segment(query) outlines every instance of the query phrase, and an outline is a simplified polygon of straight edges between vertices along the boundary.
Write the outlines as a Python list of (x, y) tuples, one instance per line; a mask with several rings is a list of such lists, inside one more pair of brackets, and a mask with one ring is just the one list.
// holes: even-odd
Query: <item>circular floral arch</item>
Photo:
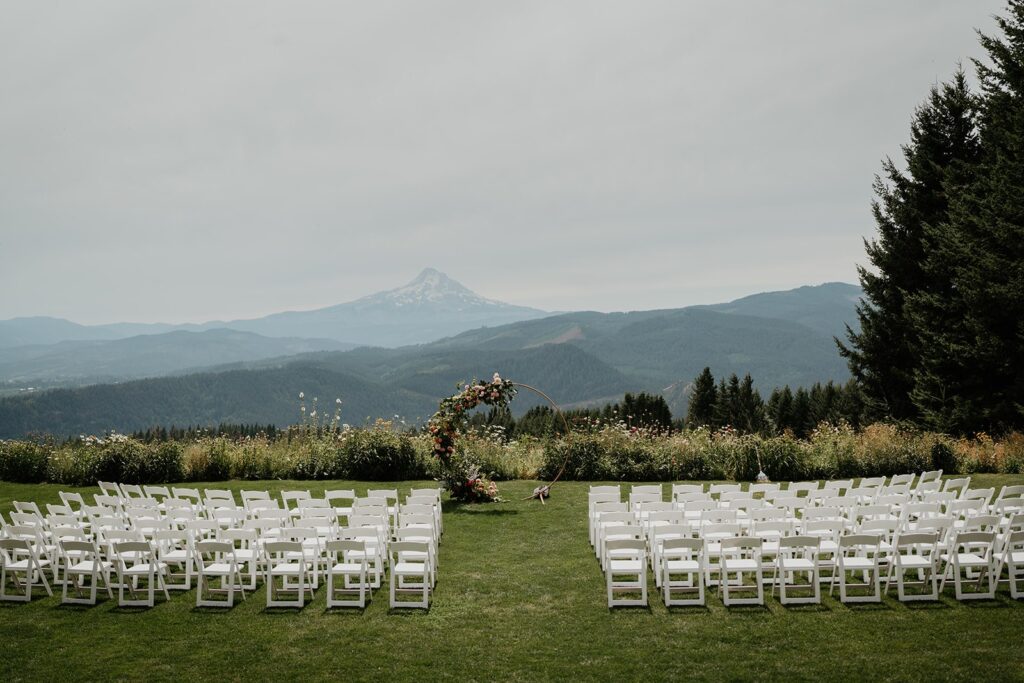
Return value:
[[(428, 422), (427, 429), (433, 441), (433, 454), (440, 463), (444, 482), (452, 498), (467, 502), (483, 502), (496, 500), (498, 496), (497, 484), (478, 472), (475, 466), (469, 463), (456, 461), (455, 446), (458, 436), (466, 427), (466, 413), (481, 405), (506, 408), (521, 388), (535, 392), (550, 403), (565, 425), (567, 434), (569, 430), (568, 424), (560, 409), (548, 395), (532, 386), (504, 379), (496, 372), (489, 382), (474, 379), (472, 383), (464, 385), (460, 392), (441, 401), (438, 410)], [(532, 497), (542, 500), (549, 494), (550, 486), (560, 479), (565, 466), (565, 463), (551, 482), (535, 489)]]

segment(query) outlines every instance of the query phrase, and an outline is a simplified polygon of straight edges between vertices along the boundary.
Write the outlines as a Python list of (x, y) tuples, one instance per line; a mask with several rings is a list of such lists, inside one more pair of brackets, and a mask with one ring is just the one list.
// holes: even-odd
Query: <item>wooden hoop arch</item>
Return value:
[[(571, 428), (568, 421), (563, 412), (556, 402), (544, 392), (537, 388), (524, 383), (512, 381), (511, 384), (516, 387), (530, 390), (547, 401), (561, 420), (565, 429), (565, 434), (567, 439), (571, 437)], [(531, 496), (526, 497), (522, 500), (539, 499), (544, 505), (544, 499), (549, 496), (551, 487), (561, 478), (568, 463), (569, 458), (571, 454), (568, 451), (558, 472), (551, 482), (536, 488)]]

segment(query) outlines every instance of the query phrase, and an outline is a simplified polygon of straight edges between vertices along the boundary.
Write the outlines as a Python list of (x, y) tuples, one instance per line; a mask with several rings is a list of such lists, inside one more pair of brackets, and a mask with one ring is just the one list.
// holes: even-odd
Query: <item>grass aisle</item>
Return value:
[[(326, 612), (323, 586), (302, 611), (266, 612), (264, 587), (230, 611), (196, 611), (193, 593), (172, 593), (171, 601), (146, 611), (120, 610), (108, 600), (93, 608), (59, 606), (59, 597), (22, 604), (0, 604), (0, 680), (185, 679), (267, 680), (300, 678), (351, 680), (631, 680), (639, 678), (776, 679), (1024, 680), (1024, 605), (1012, 602), (1003, 588), (996, 601), (964, 604), (945, 596), (939, 603), (908, 606), (889, 598), (880, 606), (846, 607), (826, 596), (822, 605), (784, 608), (770, 598), (766, 608), (726, 608), (709, 592), (708, 609), (666, 609), (652, 593), (649, 608), (607, 611), (603, 577), (588, 542), (586, 526), (586, 483), (560, 483), (547, 505), (519, 499), (531, 492), (535, 482), (503, 483), (504, 504), (446, 508), (437, 588), (430, 611), (388, 612), (386, 587), (377, 592), (367, 610)], [(8, 513), (13, 499), (55, 502), (59, 486), (0, 484), (0, 512)], [(232, 482), (231, 488), (271, 489), (310, 488), (314, 493), (350, 485), (333, 482)], [(976, 477), (976, 487), (1023, 482), (1024, 476)]]

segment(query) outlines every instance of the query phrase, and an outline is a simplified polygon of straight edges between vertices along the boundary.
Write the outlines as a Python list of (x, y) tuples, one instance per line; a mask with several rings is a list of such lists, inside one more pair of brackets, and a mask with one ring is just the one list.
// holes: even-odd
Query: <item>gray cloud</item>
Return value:
[(759, 3), (672, 2), (188, 3), (0, 3), (0, 93), (0, 317), (48, 313), (86, 322), (223, 319), (333, 304), (402, 283), (427, 264), (440, 268), (486, 296), (552, 309), (630, 309), (679, 306), (828, 280), (854, 281), (863, 236), (872, 234), (870, 181), (884, 155), (898, 156), (912, 112), (931, 86), (980, 51), (973, 28), (990, 31), (1003, 2), (806, 2)]

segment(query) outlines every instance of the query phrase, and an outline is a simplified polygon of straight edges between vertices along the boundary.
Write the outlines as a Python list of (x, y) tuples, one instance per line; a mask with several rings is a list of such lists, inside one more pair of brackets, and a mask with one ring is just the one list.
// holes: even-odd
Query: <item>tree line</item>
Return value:
[(277, 437), (279, 430), (274, 424), (266, 424), (222, 423), (215, 426), (192, 425), (183, 427), (173, 425), (169, 427), (157, 426), (134, 431), (129, 435), (134, 439), (143, 443), (159, 443), (171, 441), (194, 441), (203, 437), (224, 437), (234, 440), (241, 440), (247, 438), (260, 438), (265, 437), (272, 440)]
[(560, 416), (549, 406), (537, 406), (530, 409), (517, 420), (506, 407), (472, 414), (469, 419), (470, 427), (479, 430), (499, 426), (506, 437), (523, 436), (545, 437), (563, 435), (569, 429), (578, 430), (618, 424), (631, 428), (668, 433), (682, 428), (682, 421), (674, 418), (665, 399), (660, 395), (641, 392), (636, 394), (626, 393), (621, 402), (610, 403), (600, 407), (571, 409), (562, 411)]
[(858, 308), (859, 330), (848, 329), (845, 341), (836, 341), (861, 389), (866, 418), (907, 421), (945, 433), (1004, 432), (1024, 428), (1024, 0), (1010, 0), (1005, 16), (995, 17), (1001, 36), (978, 35), (988, 59), (972, 61), (980, 90), (973, 92), (961, 68), (949, 82), (933, 87), (912, 118), (909, 142), (903, 146), (903, 167), (887, 159), (875, 181), (874, 217), (879, 235), (864, 244), (871, 267), (858, 268), (865, 299)]
[(774, 388), (766, 402), (747, 373), (741, 381), (735, 373), (717, 383), (710, 369), (706, 367), (693, 382), (685, 425), (691, 428), (706, 427), (713, 429), (730, 428), (741, 432), (768, 435), (790, 432), (800, 438), (805, 438), (822, 422), (833, 424), (845, 422), (856, 428), (862, 425), (863, 401), (857, 382), (815, 384), (809, 389), (801, 387), (794, 390), (787, 386)]

